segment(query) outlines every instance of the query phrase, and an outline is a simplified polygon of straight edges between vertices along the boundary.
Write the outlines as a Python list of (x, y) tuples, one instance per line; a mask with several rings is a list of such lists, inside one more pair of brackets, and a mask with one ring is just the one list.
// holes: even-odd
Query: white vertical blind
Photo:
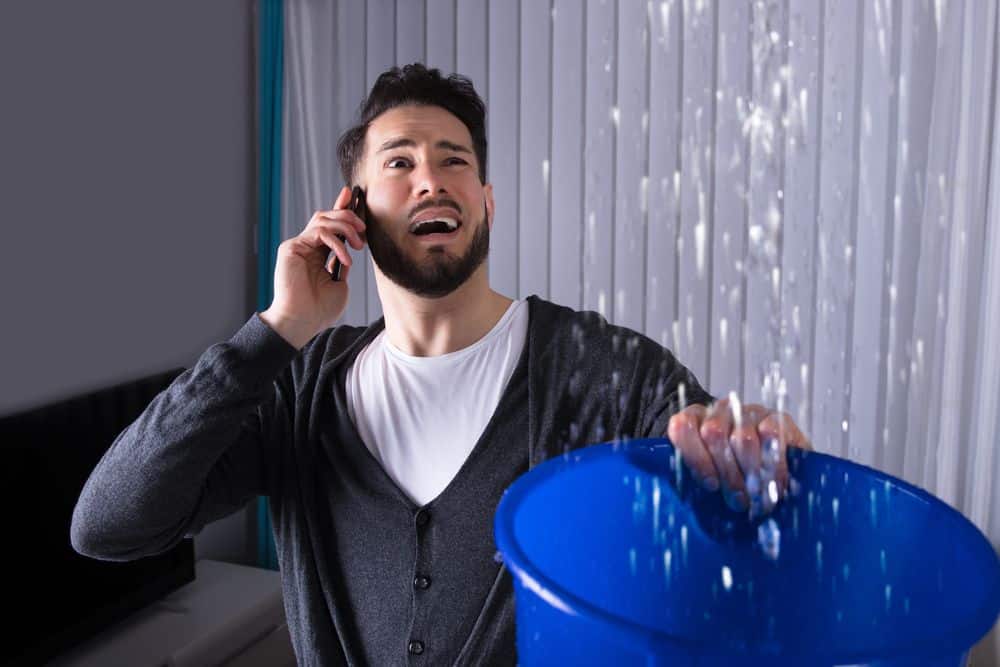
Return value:
[(809, 429), (812, 423), (811, 394), (813, 372), (815, 317), (815, 281), (818, 197), (820, 181), (819, 117), (821, 105), (819, 73), (822, 65), (823, 4), (812, 0), (790, 0), (788, 31), (786, 107), (787, 128), (784, 152), (783, 206), (781, 262), (781, 343), (780, 372), (786, 384), (787, 400), (786, 408), (799, 424)]
[(682, 43), (681, 4), (675, 1), (654, 5), (651, 19), (651, 33), (649, 95), (649, 186), (647, 190), (646, 307), (645, 332), (664, 347), (674, 347), (678, 309), (677, 294), (679, 212), (680, 208), (680, 131), (682, 115), (681, 100)]
[[(993, 451), (1000, 401), (1000, 205), (998, 201), (997, 4), (972, 0), (746, 0), (575, 1), (401, 0), (313, 3), (289, 0), (286, 43), (284, 227), (286, 237), (299, 232), (315, 209), (330, 206), (341, 181), (333, 149), (377, 75), (394, 64), (419, 61), (470, 76), (488, 105), (489, 173), (498, 204), (489, 264), (492, 285), (509, 296), (535, 294), (578, 308), (592, 309), (673, 349), (717, 396), (731, 391), (787, 409), (811, 435), (818, 449), (873, 465), (925, 487), (963, 511), (1000, 544), (1000, 459)], [(353, 297), (344, 321), (363, 325), (382, 313), (365, 252), (351, 273)]]
[(750, 3), (735, 3), (719, 16), (718, 71), (714, 152), (718, 157), (715, 166), (715, 182), (722, 185), (713, 197), (712, 295), (710, 373), (704, 380), (711, 386), (741, 393), (744, 382), (743, 325), (745, 318), (746, 288), (744, 276), (748, 214), (748, 192), (744, 186), (747, 182), (750, 164), (749, 141), (742, 128), (748, 119), (748, 104), (751, 98), (751, 62), (749, 58), (752, 20)]
[(552, 124), (550, 170), (551, 188), (547, 204), (551, 215), (549, 255), (547, 260), (551, 300), (561, 303), (581, 304), (583, 295), (582, 284), (584, 197), (583, 187), (585, 84), (584, 37), (584, 4), (578, 0), (556, 0), (553, 8), (552, 67), (557, 76), (552, 77), (552, 98), (559, 106), (559, 122)]
[[(518, 160), (518, 196), (516, 209), (513, 202), (507, 205), (518, 212), (515, 216), (498, 217), (495, 224), (503, 224), (498, 233), (516, 232), (515, 254), (507, 266), (516, 268), (518, 290), (522, 293), (549, 294), (550, 212), (550, 190), (552, 105), (551, 66), (552, 21), (550, 2), (524, 2), (520, 8), (519, 28), (520, 53), (519, 66), (520, 100), (530, 100), (530, 104), (519, 103), (519, 149), (513, 157)], [(499, 48), (510, 48), (500, 43)]]

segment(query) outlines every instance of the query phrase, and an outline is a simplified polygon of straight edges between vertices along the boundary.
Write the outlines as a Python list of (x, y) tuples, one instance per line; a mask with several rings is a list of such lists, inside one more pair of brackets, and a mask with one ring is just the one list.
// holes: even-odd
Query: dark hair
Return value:
[(362, 156), (368, 127), (373, 120), (384, 112), (403, 105), (436, 106), (443, 108), (461, 120), (469, 130), (479, 165), (479, 175), (482, 183), (486, 182), (487, 143), (485, 123), (485, 104), (476, 92), (470, 79), (455, 73), (444, 78), (438, 69), (429, 69), (419, 62), (402, 67), (393, 67), (379, 76), (366, 99), (362, 101), (359, 112), (359, 123), (340, 136), (337, 147), (337, 154), (344, 182), (353, 187), (356, 167)]

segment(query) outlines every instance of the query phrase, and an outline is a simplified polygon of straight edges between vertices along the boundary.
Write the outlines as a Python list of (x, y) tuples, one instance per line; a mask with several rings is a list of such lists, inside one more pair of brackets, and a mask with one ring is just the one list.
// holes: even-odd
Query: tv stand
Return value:
[(222, 665), (229, 667), (294, 667), (295, 661), (285, 621), (280, 574), (269, 570), (210, 560), (200, 560), (195, 563), (196, 575), (195, 580), (139, 611), (48, 664), (60, 667), (82, 667), (96, 665), (199, 667)]

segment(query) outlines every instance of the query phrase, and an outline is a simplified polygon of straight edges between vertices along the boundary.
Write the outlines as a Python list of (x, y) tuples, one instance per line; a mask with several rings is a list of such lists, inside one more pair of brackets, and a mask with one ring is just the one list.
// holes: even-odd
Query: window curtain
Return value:
[[(1000, 413), (1000, 114), (997, 102), (998, 4), (992, 0), (712, 0), (605, 1), (343, 0), (320, 3), (293, 1), (286, 5), (287, 62), (282, 235), (298, 234), (316, 208), (328, 207), (342, 183), (334, 153), (336, 138), (349, 126), (363, 96), (383, 69), (416, 61), (470, 76), (488, 106), (489, 177), (498, 203), (489, 263), (492, 286), (513, 298), (535, 294), (572, 307), (594, 310), (671, 348), (717, 396), (730, 392), (789, 411), (811, 436), (817, 449), (880, 469), (923, 487), (961, 511), (1000, 547), (1000, 454), (995, 453)], [(352, 298), (343, 322), (363, 325), (381, 315), (365, 251), (351, 276)], [(1000, 637), (988, 641), (984, 663), (1000, 663)]]
[[(257, 308), (262, 311), (269, 306), (273, 297), (273, 280), (278, 245), (281, 241), (281, 207), (283, 60), (284, 37), (283, 0), (259, 0), (257, 5), (258, 147), (258, 218), (256, 242), (257, 260)], [(259, 566), (274, 570), (279, 569), (266, 497), (257, 499), (257, 557)]]

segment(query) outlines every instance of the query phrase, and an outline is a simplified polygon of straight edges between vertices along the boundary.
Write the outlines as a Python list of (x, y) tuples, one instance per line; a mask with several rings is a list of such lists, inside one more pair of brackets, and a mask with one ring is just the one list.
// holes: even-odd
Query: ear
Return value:
[(495, 214), (495, 204), (493, 194), (493, 185), (488, 183), (484, 185), (484, 193), (488, 227), (491, 233), (492, 231), (493, 222)]

